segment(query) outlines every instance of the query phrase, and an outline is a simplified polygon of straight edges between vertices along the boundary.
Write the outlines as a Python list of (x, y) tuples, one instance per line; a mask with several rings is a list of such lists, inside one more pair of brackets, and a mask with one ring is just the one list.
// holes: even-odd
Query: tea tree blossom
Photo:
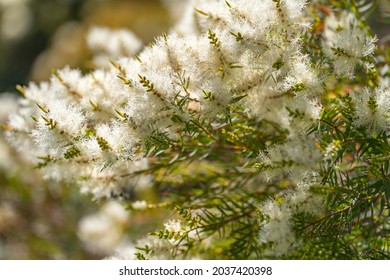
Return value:
[(355, 105), (354, 123), (360, 127), (364, 127), (370, 132), (380, 133), (388, 129), (390, 122), (390, 89), (383, 86), (376, 88), (374, 92), (367, 90), (363, 92), (356, 92), (352, 94), (352, 99)]
[(137, 201), (133, 202), (131, 206), (133, 208), (131, 209), (137, 210), (141, 210), (141, 211), (146, 209), (148, 206), (147, 202), (143, 200), (144, 201)]
[(80, 222), (78, 231), (78, 235), (90, 251), (106, 254), (112, 253), (125, 239), (124, 230), (129, 220), (129, 213), (117, 202), (112, 201), (105, 204), (99, 212), (83, 218)]
[(278, 257), (289, 254), (301, 246), (301, 241), (293, 230), (294, 224), (294, 215), (302, 214), (305, 215), (313, 215), (317, 217), (321, 216), (323, 213), (323, 197), (312, 193), (310, 193), (310, 189), (314, 184), (318, 184), (318, 173), (311, 171), (313, 172), (306, 172), (292, 177), (293, 181), (296, 181), (296, 188), (287, 192), (283, 198), (282, 204), (274, 200), (269, 200), (263, 203), (260, 207), (261, 212), (265, 215), (265, 218), (261, 224), (261, 229), (259, 235), (260, 242), (266, 243), (271, 242), (272, 246), (264, 253)]
[[(337, 229), (348, 214), (358, 218), (369, 212), (360, 207), (373, 198), (364, 195), (352, 198), (354, 192), (345, 190), (362, 187), (356, 179), (365, 176), (364, 184), (373, 184), (378, 191), (374, 205), (376, 213), (384, 213), (383, 190), (380, 184), (386, 180), (387, 141), (377, 135), (388, 132), (389, 109), (388, 90), (374, 63), (373, 55), (376, 41), (362, 19), (357, 17), (353, 5), (345, 4), (346, 11), (335, 10), (319, 16), (324, 0), (311, 4), (304, 0), (247, 0), (215, 1), (189, 0), (182, 17), (170, 33), (157, 37), (153, 43), (140, 50), (140, 41), (127, 31), (93, 28), (87, 40), (97, 55), (95, 62), (99, 68), (86, 73), (66, 67), (55, 72), (50, 81), (18, 88), (25, 98), (18, 113), (10, 116), (8, 137), (23, 152), (28, 151), (37, 167), (49, 178), (78, 185), (82, 192), (92, 194), (95, 199), (121, 199), (133, 210), (163, 207), (176, 211), (176, 216), (166, 220), (164, 227), (137, 243), (136, 258), (200, 258), (221, 257), (217, 252), (224, 252), (231, 257), (244, 258), (295, 256), (310, 244), (322, 239), (327, 252), (332, 252), (331, 245), (340, 240)], [(111, 224), (106, 222), (97, 233), (93, 222), (83, 224), (80, 235), (86, 240), (90, 234), (103, 238), (102, 245), (116, 242), (107, 241), (101, 231), (110, 230)], [(160, 203), (145, 202), (138, 191), (152, 185)], [(355, 77), (358, 64), (367, 74)], [(341, 77), (355, 78), (351, 91), (349, 82)], [(370, 147), (379, 143), (383, 151)], [(382, 219), (383, 215), (370, 215), (374, 219)], [(362, 128), (375, 133), (361, 134)], [(321, 230), (328, 233), (329, 239), (323, 237)], [(311, 228), (316, 236), (309, 239)], [(349, 228), (351, 235), (359, 232)], [(365, 169), (364, 174), (355, 174)]]
[(325, 20), (324, 45), (324, 49), (326, 53), (332, 61), (335, 68), (335, 73), (338, 75), (344, 75), (350, 78), (354, 77), (354, 69), (357, 64), (364, 62), (362, 59), (366, 58), (372, 54), (375, 48), (375, 44), (377, 40), (375, 37), (366, 37), (366, 31), (359, 27), (359, 23), (354, 14), (344, 12), (337, 18), (333, 13)]
[(136, 54), (141, 48), (142, 44), (141, 40), (137, 38), (135, 34), (125, 29), (111, 29), (104, 27), (99, 27), (95, 26), (90, 29), (87, 39), (87, 44), (90, 50), (94, 53), (94, 57), (93, 61), (96, 66), (101, 67), (107, 67), (108, 63), (107, 62), (111, 59), (116, 59), (125, 56), (132, 56)]

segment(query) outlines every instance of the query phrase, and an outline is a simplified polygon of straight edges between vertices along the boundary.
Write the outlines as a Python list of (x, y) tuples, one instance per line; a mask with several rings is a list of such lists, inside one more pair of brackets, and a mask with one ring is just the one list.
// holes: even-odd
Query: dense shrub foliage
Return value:
[[(334, 259), (389, 258), (389, 198), (390, 186), (389, 167), (390, 83), (388, 65), (390, 58), (389, 50), (379, 46), (355, 1), (255, 0), (204, 1), (190, 1), (182, 18), (172, 32), (157, 38), (154, 43), (140, 51), (140, 42), (130, 31), (98, 28), (92, 30), (88, 39), (91, 49), (96, 51), (96, 69), (87, 73), (68, 68), (55, 71), (50, 81), (18, 88), (24, 96), (19, 113), (11, 114), (7, 132), (9, 140), (49, 178), (79, 186), (82, 193), (90, 193), (98, 200), (119, 200), (131, 212), (168, 209), (166, 222), (146, 237), (134, 242), (134, 249), (124, 250), (113, 258), (173, 258), (232, 259), (265, 258)], [(119, 224), (122, 215), (112, 209)], [(156, 197), (143, 196), (152, 189)]]

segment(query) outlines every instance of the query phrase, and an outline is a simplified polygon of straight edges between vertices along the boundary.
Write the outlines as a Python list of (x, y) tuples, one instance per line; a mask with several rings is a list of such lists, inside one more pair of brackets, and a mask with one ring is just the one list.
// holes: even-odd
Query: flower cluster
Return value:
[(390, 124), (390, 89), (383, 86), (377, 87), (373, 93), (371, 90), (366, 90), (363, 92), (354, 92), (352, 95), (352, 100), (355, 108), (354, 115), (354, 122), (356, 126), (360, 127), (364, 127), (370, 132), (380, 133), (387, 130)]
[(376, 37), (366, 37), (367, 30), (359, 27), (359, 22), (353, 13), (342, 12), (337, 18), (333, 13), (328, 17), (325, 22), (324, 40), (323, 45), (326, 53), (332, 61), (337, 75), (346, 76), (353, 79), (355, 66), (359, 64), (365, 63), (368, 68), (370, 68), (370, 64), (365, 59), (371, 55), (375, 49)]
[[(83, 192), (92, 193), (95, 198), (112, 197), (131, 197), (133, 192), (151, 185), (158, 161), (161, 154), (171, 157), (167, 163), (162, 155), (160, 160), (167, 166), (181, 160), (180, 155), (195, 155), (201, 149), (210, 149), (209, 153), (196, 159), (200, 161), (212, 154), (215, 147), (244, 152), (238, 156), (219, 160), (231, 174), (250, 174), (254, 167), (259, 169), (246, 188), (257, 194), (266, 186), (276, 186), (279, 191), (285, 178), (292, 190), (281, 190), (283, 203), (271, 199), (259, 206), (262, 217), (259, 237), (260, 243), (271, 243), (267, 254), (278, 256), (289, 254), (299, 247), (299, 237), (295, 234), (294, 221), (297, 215), (317, 217), (323, 214), (324, 196), (312, 194), (311, 188), (321, 183), (321, 162), (335, 155), (338, 141), (333, 141), (321, 152), (321, 135), (315, 132), (323, 111), (322, 97), (328, 77), (353, 79), (356, 65), (365, 65), (368, 70), (373, 67), (370, 58), (375, 48), (376, 37), (370, 37), (353, 13), (329, 14), (324, 20), (325, 27), (321, 34), (321, 46), (311, 47), (316, 37), (309, 34), (314, 31), (306, 0), (251, 0), (211, 1), (189, 1), (182, 18), (170, 34), (156, 38), (154, 43), (140, 51), (140, 41), (127, 31), (112, 31), (100, 28), (93, 28), (88, 38), (89, 45), (97, 54), (95, 62), (99, 69), (86, 73), (67, 68), (55, 72), (50, 81), (18, 88), (24, 96), (19, 113), (11, 115), (8, 135), (12, 142), (24, 152), (28, 150), (36, 164), (50, 178), (77, 183)], [(366, 92), (353, 94), (353, 124), (374, 132), (384, 132), (389, 124), (389, 90), (382, 86)], [(216, 219), (231, 214), (230, 220), (235, 221), (237, 204), (223, 201), (215, 205), (216, 198), (198, 210), (200, 220), (212, 217)], [(192, 227), (175, 220), (165, 223), (164, 233), (178, 237), (186, 236)], [(148, 202), (133, 202), (132, 208), (142, 210), (148, 207)], [(189, 214), (184, 216), (192, 226), (198, 221)], [(216, 184), (210, 184), (213, 192), (222, 180), (215, 180)], [(313, 60), (319, 53), (323, 58), (320, 62)], [(229, 160), (235, 160), (233, 169), (227, 164)], [(167, 242), (161, 241), (160, 247), (166, 249)], [(221, 222), (206, 229), (218, 228)], [(187, 147), (195, 148), (188, 153)]]
[[(39, 164), (45, 169), (48, 176), (57, 179), (82, 181), (83, 190), (91, 192), (97, 197), (109, 196), (129, 184), (132, 172), (148, 168), (142, 144), (151, 137), (163, 134), (172, 139), (177, 139), (188, 123), (207, 118), (211, 122), (228, 108), (229, 104), (245, 96), (240, 102), (247, 108), (247, 114), (260, 120), (265, 119), (282, 125), (291, 131), (301, 124), (297, 121), (290, 121), (291, 110), (302, 116), (300, 123), (318, 118), (318, 106), (313, 98), (318, 94), (320, 80), (306, 54), (301, 53), (300, 35), (307, 30), (308, 24), (302, 21), (305, 1), (273, 1), (269, 0), (260, 5), (255, 1), (236, 1), (229, 3), (222, 1), (197, 3), (198, 12), (192, 15), (201, 30), (199, 35), (182, 35), (172, 34), (157, 38), (152, 46), (143, 50), (136, 58), (121, 58), (108, 70), (96, 70), (85, 75), (78, 70), (64, 69), (57, 71), (48, 83), (33, 84), (21, 89), (26, 98), (23, 102), (23, 108), (18, 115), (11, 116), (10, 125), (18, 147), (24, 144), (35, 147), (32, 155), (43, 160)], [(113, 46), (106, 46), (108, 52), (114, 55), (121, 54), (118, 49), (122, 43), (130, 50), (136, 50), (140, 43), (127, 33), (110, 33), (106, 30), (93, 29), (89, 37), (90, 46), (101, 49), (102, 37), (112, 36), (114, 40), (109, 40)], [(258, 13), (264, 13), (265, 17), (257, 17)]]
[(294, 190), (290, 190), (283, 198), (282, 203), (276, 200), (268, 200), (259, 208), (265, 217), (261, 225), (261, 229), (259, 235), (259, 239), (261, 243), (271, 243), (272, 247), (264, 253), (278, 257), (291, 253), (301, 245), (301, 241), (297, 236), (293, 229), (294, 225), (294, 217), (299, 214), (308, 215), (319, 217), (323, 211), (323, 197), (310, 192), (310, 188), (314, 185), (318, 184), (318, 174), (311, 172), (306, 172), (298, 182), (296, 182), (296, 187)]

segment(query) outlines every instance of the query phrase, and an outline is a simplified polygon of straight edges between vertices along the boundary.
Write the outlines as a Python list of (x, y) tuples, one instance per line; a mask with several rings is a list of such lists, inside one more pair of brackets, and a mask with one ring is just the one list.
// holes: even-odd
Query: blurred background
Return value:
[(87, 30), (92, 26), (106, 26), (114, 28), (129, 28), (145, 43), (149, 42), (156, 36), (167, 30), (170, 25), (170, 18), (167, 10), (158, 0), (12, 0), (0, 0), (0, 92), (13, 91), (16, 84), (25, 84), (30, 80), (37, 81), (47, 79), (53, 69), (59, 68), (65, 65), (82, 68), (87, 67), (90, 56), (86, 47), (85, 38)]
[[(91, 0), (0, 0), (0, 94), (0, 121), (0, 125), (6, 123), (7, 115), (16, 110), (16, 84), (25, 85), (30, 81), (40, 81), (48, 79), (53, 69), (69, 66), (87, 70), (92, 67), (92, 55), (86, 47), (86, 33), (91, 26), (107, 26), (113, 28), (129, 28), (147, 45), (156, 36), (168, 31), (174, 21), (175, 17), (180, 16), (180, 7), (185, 1), (179, 0)], [(91, 201), (91, 197), (80, 195), (78, 188), (45, 181), (37, 170), (30, 166), (24, 158), (5, 143), (0, 129), (0, 259), (100, 259), (112, 254), (112, 250), (122, 245), (131, 247), (131, 240), (125, 240), (126, 232), (137, 238), (154, 229), (155, 225), (140, 214), (135, 214), (131, 217), (114, 203), (98, 202)], [(383, 42), (389, 42), (390, 26), (384, 15), (385, 8), (379, 9), (380, 3), (390, 4), (389, 0), (375, 1), (360, 0), (366, 6), (374, 31)], [(389, 4), (386, 14), (390, 15)], [(162, 213), (154, 213), (156, 217)]]

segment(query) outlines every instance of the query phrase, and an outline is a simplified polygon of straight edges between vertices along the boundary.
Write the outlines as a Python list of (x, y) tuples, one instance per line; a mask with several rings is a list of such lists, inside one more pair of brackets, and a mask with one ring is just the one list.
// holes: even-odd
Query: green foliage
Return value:
[(73, 146), (69, 148), (64, 154), (64, 158), (67, 159), (71, 159), (81, 156), (81, 152), (77, 147)]
[(337, 151), (321, 165), (324, 173), (321, 189), (327, 193), (326, 208), (328, 213), (318, 220), (302, 222), (303, 229), (309, 228), (313, 236), (320, 236), (322, 245), (320, 250), (328, 249), (332, 258), (389, 258), (389, 197), (390, 192), (389, 161), (389, 154), (390, 150), (388, 133), (370, 134), (365, 130), (355, 126), (352, 121), (351, 112), (354, 108), (348, 95), (341, 95), (333, 99), (330, 105), (324, 110), (319, 128), (321, 139), (321, 148), (324, 149), (332, 143), (337, 143)]

